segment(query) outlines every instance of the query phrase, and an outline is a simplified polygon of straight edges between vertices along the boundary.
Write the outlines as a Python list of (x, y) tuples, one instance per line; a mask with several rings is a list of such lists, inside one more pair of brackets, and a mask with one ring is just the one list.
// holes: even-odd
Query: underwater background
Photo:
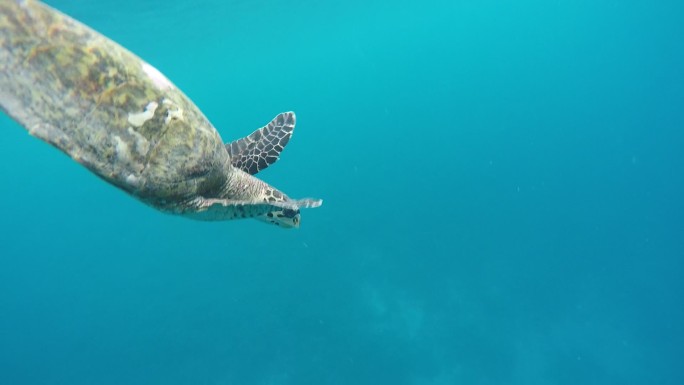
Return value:
[(684, 384), (684, 38), (684, 3), (676, 1), (562, 0), (480, 0), (362, 1), (222, 0), (112, 1), (53, 0), (48, 3), (104, 33), (157, 67), (197, 103), (227, 141), (247, 135), (282, 111), (297, 111), (297, 129), (280, 162), (258, 175), (292, 197), (323, 197), (322, 208), (302, 211), (302, 229), (286, 230), (250, 220), (206, 224), (162, 214), (125, 195), (2, 115), (0, 125), (0, 384), (256, 384), (433, 385), (466, 384)]

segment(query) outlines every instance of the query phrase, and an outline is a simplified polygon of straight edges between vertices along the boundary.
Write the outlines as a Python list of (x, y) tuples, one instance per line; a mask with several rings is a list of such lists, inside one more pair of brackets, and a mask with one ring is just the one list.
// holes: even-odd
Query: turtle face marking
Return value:
[[(261, 219), (272, 224), (285, 228), (299, 228), (301, 217), (299, 208), (283, 208), (281, 209), (270, 212), (262, 216)], [(278, 202), (286, 202), (290, 199), (281, 192), (273, 188), (269, 188), (264, 191), (263, 201), (271, 203)]]
[(274, 211), (269, 213), (265, 215), (265, 219), (270, 223), (284, 228), (299, 228), (301, 219), (300, 210), (298, 209), (284, 209), (282, 210)]

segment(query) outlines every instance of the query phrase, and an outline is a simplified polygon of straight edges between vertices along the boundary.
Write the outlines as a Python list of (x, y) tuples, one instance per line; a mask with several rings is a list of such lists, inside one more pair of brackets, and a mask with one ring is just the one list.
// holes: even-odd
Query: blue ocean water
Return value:
[(254, 221), (202, 223), (158, 213), (107, 184), (53, 148), (36, 139), (3, 114), (0, 121), (0, 384), (261, 384), (428, 385), (475, 384), (684, 384), (684, 281), (684, 23), (684, 5), (679, 1), (551, 0), (295, 1), (279, 0), (238, 0), (96, 1), (55, 0), (48, 2), (129, 48), (161, 70), (200, 106), (227, 141), (247, 135), (281, 111), (297, 111), (296, 133), (278, 163), (259, 175), (293, 197), (321, 197), (325, 205), (303, 213), (301, 230), (285, 230)]

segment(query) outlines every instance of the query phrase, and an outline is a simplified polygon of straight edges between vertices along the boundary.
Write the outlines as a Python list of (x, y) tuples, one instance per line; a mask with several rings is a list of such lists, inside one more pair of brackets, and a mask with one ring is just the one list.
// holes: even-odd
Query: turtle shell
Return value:
[(219, 188), (225, 184), (226, 167), (230, 167), (230, 158), (218, 133), (194, 103), (156, 69), (116, 43), (77, 21), (39, 2), (0, 1), (0, 106), (32, 134), (55, 146), (107, 181), (161, 209), (168, 202), (174, 202)]

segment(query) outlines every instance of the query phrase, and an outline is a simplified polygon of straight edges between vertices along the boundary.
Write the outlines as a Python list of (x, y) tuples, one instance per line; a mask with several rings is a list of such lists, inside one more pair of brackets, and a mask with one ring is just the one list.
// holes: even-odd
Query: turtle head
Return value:
[(256, 217), (257, 219), (277, 225), (284, 228), (299, 228), (301, 221), (300, 208), (315, 208), (322, 205), (322, 199), (317, 199), (307, 198), (294, 200), (285, 197), (285, 202), (288, 207), (282, 207), (263, 215)]
[(261, 198), (265, 202), (270, 203), (275, 206), (272, 211), (262, 215), (257, 216), (256, 219), (284, 228), (299, 228), (301, 217), (298, 201), (294, 201), (282, 192), (275, 188), (264, 183)]
[(301, 219), (300, 211), (297, 207), (296, 209), (290, 208), (282, 208), (282, 209), (270, 212), (266, 214), (256, 217), (256, 219), (273, 224), (280, 227), (285, 228), (299, 228)]

